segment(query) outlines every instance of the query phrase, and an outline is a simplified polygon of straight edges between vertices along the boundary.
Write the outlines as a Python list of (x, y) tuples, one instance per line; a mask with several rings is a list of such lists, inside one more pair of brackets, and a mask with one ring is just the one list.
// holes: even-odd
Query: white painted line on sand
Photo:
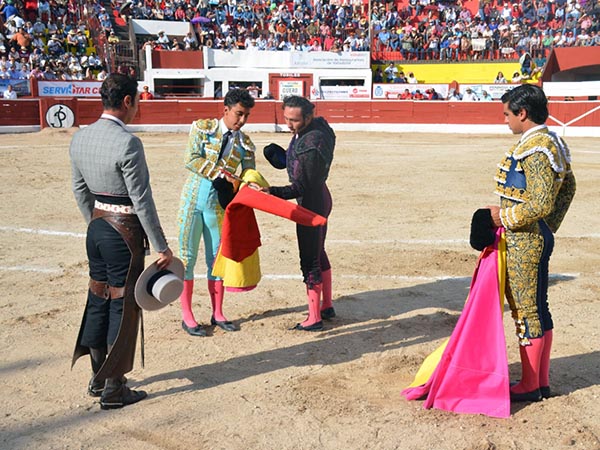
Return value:
[[(437, 276), (422, 276), (400, 275), (376, 275), (354, 274), (335, 274), (336, 279), (369, 280), (421, 281), (426, 282), (451, 280), (468, 282), (472, 277), (462, 276), (447, 276), (443, 275)], [(19, 266), (0, 266), (0, 272), (20, 272), (50, 274), (63, 274), (66, 269), (55, 267), (57, 268), (17, 265)], [(263, 274), (263, 280), (300, 280), (303, 278), (298, 274)], [(550, 279), (561, 280), (567, 280), (580, 277), (580, 273), (563, 273), (561, 274), (550, 274)], [(206, 274), (194, 274), (194, 279), (206, 279)], [(88, 272), (78, 271), (78, 275), (87, 276)]]
[[(393, 244), (420, 245), (462, 245), (469, 242), (467, 239), (435, 239), (431, 240), (421, 239), (366, 239), (362, 240), (356, 239), (328, 239), (326, 244), (351, 245), (386, 245)], [(64, 231), (37, 229), (33, 228), (17, 227), (0, 226), (0, 231), (9, 232), (34, 234), (54, 236), (61, 236), (81, 238), (85, 238), (85, 233), (80, 233)], [(562, 235), (558, 237), (572, 239), (583, 238), (596, 239), (600, 238), (600, 233), (591, 233), (574, 236)], [(178, 238), (173, 236), (167, 238), (173, 242)], [(272, 239), (266, 238), (264, 240), (268, 242)]]

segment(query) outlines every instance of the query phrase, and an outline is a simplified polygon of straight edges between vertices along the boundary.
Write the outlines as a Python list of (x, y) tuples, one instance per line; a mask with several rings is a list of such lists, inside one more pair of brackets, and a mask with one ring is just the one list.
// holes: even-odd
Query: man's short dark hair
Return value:
[(102, 100), (103, 107), (106, 109), (120, 109), (124, 99), (127, 95), (131, 96), (133, 103), (135, 103), (138, 84), (136, 80), (124, 74), (112, 73), (103, 82), (100, 89), (100, 93)]
[(236, 88), (228, 91), (224, 99), (224, 106), (231, 108), (239, 103), (245, 108), (253, 108), (255, 104), (255, 100), (246, 89), (240, 89)]
[(548, 109), (548, 101), (542, 89), (535, 85), (527, 84), (523, 84), (503, 94), (501, 98), (502, 103), (507, 103), (509, 109), (513, 114), (517, 115), (521, 110), (525, 110), (529, 119), (537, 124), (543, 124), (547, 119), (549, 114)]
[(308, 117), (313, 115), (314, 111), (315, 105), (305, 98), (300, 96), (293, 95), (284, 98), (282, 106), (282, 110), (287, 107), (294, 108), (301, 108), (302, 114), (304, 118)]

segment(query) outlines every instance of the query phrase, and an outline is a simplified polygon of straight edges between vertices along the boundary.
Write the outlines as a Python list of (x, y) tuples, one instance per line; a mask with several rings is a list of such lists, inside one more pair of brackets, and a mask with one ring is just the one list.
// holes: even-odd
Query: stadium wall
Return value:
[[(497, 102), (398, 101), (316, 101), (316, 114), (325, 117), (336, 130), (356, 131), (465, 133), (506, 133), (501, 104)], [(95, 98), (78, 98), (44, 97), (37, 99), (1, 101), (3, 112), (0, 116), (0, 132), (32, 132), (46, 127), (65, 128), (89, 125), (99, 117), (102, 111), (102, 104)], [(154, 100), (140, 102), (139, 110), (130, 127), (134, 131), (166, 131), (187, 132), (191, 123), (200, 117), (219, 117), (222, 113), (222, 101), (192, 100)], [(589, 136), (600, 137), (600, 101), (551, 101), (548, 124), (563, 136)], [(274, 132), (287, 131), (281, 109), (281, 102), (269, 100), (258, 100), (245, 129), (249, 131), (259, 131)]]

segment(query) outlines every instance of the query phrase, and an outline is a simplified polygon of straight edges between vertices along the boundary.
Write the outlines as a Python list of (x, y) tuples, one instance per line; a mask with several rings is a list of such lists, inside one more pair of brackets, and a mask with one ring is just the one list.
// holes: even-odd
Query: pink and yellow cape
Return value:
[(508, 367), (504, 329), (502, 321), (506, 260), (506, 250), (504, 228), (499, 228), (496, 233), (496, 242), (482, 251), (477, 262), (466, 303), (454, 330), (449, 339), (425, 359), (412, 384), (401, 392), (410, 401), (426, 396), (424, 408), (433, 408), (461, 413), (482, 414), (493, 417), (506, 418), (510, 416), (510, 400)]

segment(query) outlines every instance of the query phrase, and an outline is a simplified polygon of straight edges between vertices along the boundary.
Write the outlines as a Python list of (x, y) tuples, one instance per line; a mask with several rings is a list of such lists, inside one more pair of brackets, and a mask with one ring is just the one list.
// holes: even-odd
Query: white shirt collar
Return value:
[(124, 122), (118, 118), (112, 115), (107, 113), (103, 113), (101, 116), (102, 120), (103, 119), (111, 120), (115, 122), (125, 129), (126, 129), (126, 126)]
[(233, 131), (229, 130), (225, 124), (224, 123), (223, 119), (220, 119), (219, 122), (219, 127), (222, 135), (224, 135), (226, 132), (231, 131), (233, 135)]
[(545, 124), (541, 124), (531, 128), (522, 134), (520, 141), (522, 141), (528, 136), (538, 131), (545, 129), (547, 129), (547, 127)]

